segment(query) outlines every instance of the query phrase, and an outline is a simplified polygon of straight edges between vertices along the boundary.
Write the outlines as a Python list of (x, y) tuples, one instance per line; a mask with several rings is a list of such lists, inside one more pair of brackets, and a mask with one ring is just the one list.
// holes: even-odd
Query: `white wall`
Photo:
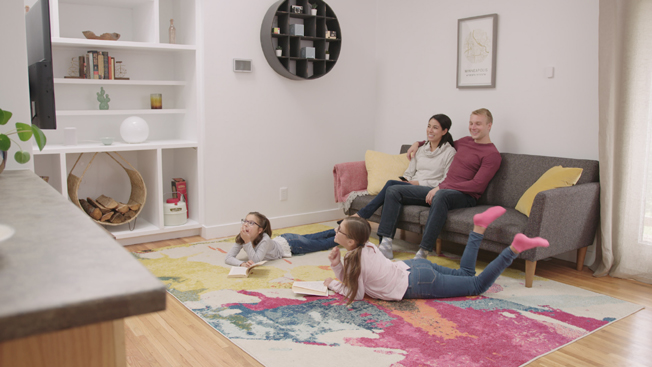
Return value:
[[(268, 65), (260, 46), (260, 28), (265, 14), (274, 1), (253, 0), (244, 5), (221, 1), (204, 1), (205, 125), (204, 173), (205, 187), (205, 238), (237, 234), (240, 219), (250, 211), (259, 211), (271, 218), (273, 228), (339, 218), (343, 215), (334, 202), (332, 170), (336, 163), (363, 159), (365, 150), (373, 147), (376, 98), (375, 42), (376, 38), (375, 18), (376, 0), (351, 1), (341, 0), (327, 1), (340, 21), (343, 40), (340, 58), (334, 68), (324, 77), (309, 81), (290, 80), (279, 75)], [(233, 73), (232, 58), (252, 59), (253, 73)], [(279, 187), (288, 187), (288, 201), (279, 201)]]
[[(378, 0), (377, 41), (383, 54), (377, 60), (378, 90), (375, 149), (394, 154), (400, 145), (424, 139), (428, 117), (436, 113), (446, 113), (453, 121), (452, 133), (455, 139), (468, 135), (467, 125), (470, 111), (483, 107), (493, 111), (494, 121), (491, 136), (499, 151), (505, 152), (592, 159), (598, 159), (598, 0), (491, 0), (415, 0), (407, 3), (397, 0)], [(457, 19), (493, 13), (498, 13), (496, 89), (456, 89), (456, 75)], [(555, 67), (554, 79), (544, 77), (544, 69), (549, 66)]]
[[(3, 16), (0, 22), (0, 49), (3, 55), (0, 70), (0, 108), (12, 112), (13, 116), (7, 125), (0, 127), (0, 131), (5, 132), (15, 129), (15, 122), (30, 123), (28, 77), (27, 58), (24, 14), (25, 10), (23, 2), (18, 0), (0, 1), (0, 12)], [(33, 165), (33, 158), (27, 164), (21, 165), (17, 164), (12, 156), (17, 150), (14, 142), (9, 152), (8, 162), (5, 169), (9, 170), (16, 169), (31, 169)], [(19, 143), (24, 150), (31, 151), (32, 141)], [(16, 135), (10, 135), (12, 139), (18, 141)]]

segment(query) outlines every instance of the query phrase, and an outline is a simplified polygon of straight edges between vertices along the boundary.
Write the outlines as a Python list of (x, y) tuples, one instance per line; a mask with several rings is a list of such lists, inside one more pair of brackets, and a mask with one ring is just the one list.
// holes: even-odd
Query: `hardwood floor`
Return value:
[[(586, 266), (581, 272), (575, 270), (574, 264), (556, 259), (548, 261), (538, 261), (536, 275), (645, 306), (646, 308), (573, 343), (542, 357), (528, 365), (540, 367), (561, 366), (621, 366), (636, 367), (650, 366), (652, 359), (652, 285), (609, 277), (595, 278)], [(125, 319), (127, 364), (132, 367), (175, 366), (211, 367), (216, 366), (263, 366), (209, 326), (175, 299), (168, 294), (166, 311), (133, 317)], [(204, 241), (200, 236), (141, 244), (124, 247), (130, 252), (188, 243)], [(495, 253), (480, 253), (479, 258), (485, 261), (494, 259)], [(460, 247), (443, 245), (448, 252), (459, 252)], [(524, 270), (525, 264), (517, 260), (512, 267)]]

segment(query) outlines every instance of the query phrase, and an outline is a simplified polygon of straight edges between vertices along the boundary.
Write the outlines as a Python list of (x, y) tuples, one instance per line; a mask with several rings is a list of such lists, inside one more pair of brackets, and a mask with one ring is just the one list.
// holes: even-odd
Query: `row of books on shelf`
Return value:
[[(65, 78), (95, 79), (128, 80), (129, 78), (125, 76), (126, 70), (125, 71), (121, 65), (122, 61), (116, 61), (114, 57), (110, 56), (107, 51), (90, 50), (84, 55), (79, 56), (77, 68), (71, 66), (71, 69), (78, 69), (76, 70), (70, 70), (69, 75)], [(74, 64), (74, 57), (73, 59), (73, 66)]]

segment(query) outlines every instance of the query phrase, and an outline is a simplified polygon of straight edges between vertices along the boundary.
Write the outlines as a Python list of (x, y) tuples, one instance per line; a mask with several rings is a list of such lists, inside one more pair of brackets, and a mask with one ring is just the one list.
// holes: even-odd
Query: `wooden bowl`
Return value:
[(99, 36), (95, 35), (94, 32), (90, 31), (83, 31), (84, 36), (88, 39), (110, 40), (114, 41), (119, 39), (120, 38), (120, 34), (113, 32), (115, 33), (104, 33)]

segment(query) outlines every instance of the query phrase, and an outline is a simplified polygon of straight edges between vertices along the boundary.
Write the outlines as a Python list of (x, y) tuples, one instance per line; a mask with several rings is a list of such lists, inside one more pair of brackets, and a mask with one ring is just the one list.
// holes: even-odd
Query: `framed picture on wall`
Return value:
[(495, 87), (496, 68), (497, 14), (490, 14), (481, 16), (459, 19), (458, 21), (457, 66), (457, 88), (481, 88), (486, 87), (491, 88)]

